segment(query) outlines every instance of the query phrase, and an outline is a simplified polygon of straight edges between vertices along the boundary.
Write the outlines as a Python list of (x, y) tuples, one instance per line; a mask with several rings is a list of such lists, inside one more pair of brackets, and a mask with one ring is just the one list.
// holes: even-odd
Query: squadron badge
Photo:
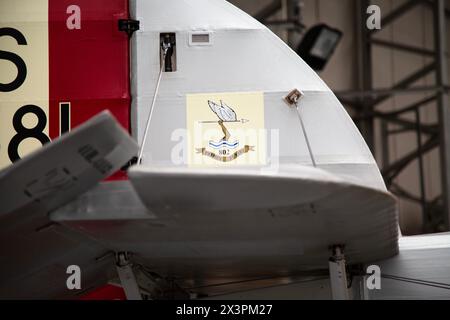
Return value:
[(191, 138), (189, 163), (193, 165), (242, 164), (263, 164), (265, 160), (264, 107), (262, 93), (231, 93), (227, 94), (201, 94), (189, 95), (187, 99), (187, 109), (188, 126)]

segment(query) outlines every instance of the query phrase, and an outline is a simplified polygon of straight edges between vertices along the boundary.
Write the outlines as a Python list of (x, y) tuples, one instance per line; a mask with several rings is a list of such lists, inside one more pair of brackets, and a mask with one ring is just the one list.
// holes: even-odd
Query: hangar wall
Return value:
[[(308, 28), (317, 23), (322, 22), (343, 31), (344, 36), (334, 55), (325, 69), (320, 75), (333, 91), (337, 92), (358, 89), (359, 77), (357, 60), (358, 54), (357, 37), (356, 0), (304, 0), (303, 13), (303, 22)], [(432, 50), (434, 45), (433, 24), (433, 15), (431, 10), (424, 6), (417, 6), (392, 24), (382, 28), (377, 37), (381, 39), (403, 43)], [(373, 68), (374, 88), (388, 88), (412, 72), (423, 67), (430, 62), (431, 58), (382, 47), (373, 47)], [(422, 213), (420, 204), (400, 198), (400, 224), (403, 233), (409, 235), (422, 233)], [(439, 150), (435, 149), (424, 157), (426, 194), (429, 200), (436, 198), (441, 192)], [(415, 149), (418, 143), (415, 132), (408, 132), (398, 135), (391, 136), (389, 142), (390, 160), (394, 161), (409, 152)], [(414, 160), (394, 181), (412, 194), (419, 194), (418, 160)], [(380, 111), (393, 111), (425, 97), (430, 93), (413, 93), (394, 96), (378, 107)], [(272, 0), (231, 0), (231, 2), (253, 16)], [(380, 6), (382, 16), (384, 16), (408, 0), (373, 0), (372, 3)], [(431, 103), (421, 109), (421, 118), (428, 123), (435, 123), (437, 119), (437, 109), (435, 103)], [(434, 73), (414, 84), (420, 86), (429, 86), (434, 84)], [(375, 156), (380, 166), (382, 161), (380, 139), (375, 141)], [(285, 40), (287, 39), (287, 32), (278, 28), (271, 28), (275, 33)], [(379, 137), (380, 123), (376, 120), (375, 125), (376, 137)], [(279, 11), (274, 18), (286, 18), (286, 12)]]

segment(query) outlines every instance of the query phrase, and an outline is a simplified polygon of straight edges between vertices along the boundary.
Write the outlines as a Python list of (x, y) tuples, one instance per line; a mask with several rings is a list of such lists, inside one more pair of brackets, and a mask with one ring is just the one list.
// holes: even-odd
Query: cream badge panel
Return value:
[(186, 98), (186, 106), (188, 138), (188, 165), (193, 166), (222, 166), (245, 165), (266, 165), (266, 135), (264, 113), (264, 92), (239, 92), (237, 93), (222, 93), (188, 94)]

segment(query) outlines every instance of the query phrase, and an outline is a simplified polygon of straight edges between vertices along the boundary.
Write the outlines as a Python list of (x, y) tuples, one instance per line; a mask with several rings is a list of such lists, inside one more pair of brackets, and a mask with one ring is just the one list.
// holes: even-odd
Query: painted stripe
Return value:
[[(42, 141), (46, 142), (57, 137), (63, 132), (79, 125), (103, 110), (109, 109), (125, 129), (129, 130), (130, 114), (129, 73), (129, 42), (126, 34), (118, 30), (118, 20), (128, 18), (128, 0), (17, 0), (13, 1), (0, 1), (0, 109), (0, 169), (12, 164), (11, 153), (21, 157), (42, 146)], [(37, 123), (37, 114), (20, 112), (26, 110), (37, 110), (36, 106), (43, 110), (39, 114), (42, 123)], [(60, 114), (60, 110), (68, 111), (62, 102), (70, 102), (70, 113)], [(39, 132), (30, 132), (25, 129), (37, 127)], [(16, 129), (13, 124), (14, 115), (22, 115), (20, 119), (16, 116)], [(20, 137), (16, 137), (18, 125), (20, 129)], [(16, 145), (17, 150), (13, 150), (10, 145)]]
[[(37, 116), (32, 113), (26, 113), (21, 118), (19, 110), (25, 106), (33, 105), (41, 109), (38, 114), (45, 115), (44, 119), (48, 119), (49, 109), (48, 101), (49, 87), (48, 56), (48, 0), (17, 0), (13, 1), (0, 1), (0, 60), (0, 83), (2, 84), (0, 92), (0, 169), (12, 164), (9, 151), (13, 149), (22, 157), (43, 145), (38, 139), (31, 137), (35, 133), (21, 132), (18, 137), (13, 124), (14, 114), (18, 122), (26, 128), (32, 128), (43, 125), (43, 129), (38, 134), (42, 141), (48, 138), (42, 139), (42, 135), (48, 135), (48, 120), (38, 125)], [(25, 76), (23, 82), (17, 82), (18, 86), (14, 85), (8, 87), (18, 76), (18, 72)], [(18, 68), (15, 63), (10, 60), (13, 53), (13, 61), (23, 61), (22, 67)], [(29, 107), (21, 110), (36, 110), (36, 107)], [(18, 39), (23, 36), (22, 40)]]
[(60, 125), (60, 102), (69, 102), (71, 107), (71, 128), (76, 127), (104, 109), (109, 109), (123, 126), (129, 130), (130, 97), (129, 92), (129, 55), (128, 38), (126, 34), (118, 30), (118, 19), (128, 18), (128, 0), (49, 0), (49, 32), (50, 80), (50, 138), (56, 138), (63, 131)]
[(60, 108), (59, 112), (60, 116), (60, 121), (59, 125), (60, 129), (60, 135), (70, 131), (71, 127), (71, 116), (70, 118), (71, 110), (71, 106), (70, 102), (62, 102), (59, 104)]
[[(128, 37), (125, 33), (118, 30), (118, 20), (128, 18), (128, 0), (49, 0), (49, 21), (50, 93), (50, 137), (55, 138), (68, 129), (72, 129), (105, 109), (109, 109), (123, 127), (129, 131), (130, 115), (129, 62), (129, 44)], [(61, 102), (70, 102), (70, 128), (63, 128), (66, 115), (60, 113), (61, 109)], [(126, 177), (122, 171), (113, 176), (111, 180), (122, 179)]]

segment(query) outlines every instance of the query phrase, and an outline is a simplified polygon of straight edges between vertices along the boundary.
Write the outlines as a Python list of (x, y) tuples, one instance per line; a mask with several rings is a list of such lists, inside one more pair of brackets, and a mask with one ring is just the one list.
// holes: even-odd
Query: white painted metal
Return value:
[[(425, 235), (399, 238), (400, 251), (399, 255), (387, 260), (374, 263), (380, 266), (382, 275), (384, 275), (381, 280), (381, 290), (369, 290), (370, 299), (450, 299), (450, 233)], [(392, 276), (405, 278), (403, 281), (385, 277), (386, 276)]]
[(333, 249), (334, 253), (332, 257), (330, 258), (329, 263), (330, 280), (331, 286), (332, 296), (333, 300), (349, 300), (349, 295), (347, 285), (346, 263), (344, 255), (339, 246), (338, 246)]
[(123, 128), (117, 123), (109, 112), (105, 111), (52, 143), (46, 145), (18, 162), (12, 166), (0, 171), (0, 193), (2, 197), (0, 212), (0, 216), (21, 211), (31, 211), (45, 214), (72, 200), (77, 196), (85, 192), (116, 171), (134, 156), (137, 150), (137, 146), (135, 142)]
[[(330, 244), (345, 243), (348, 263), (364, 263), (393, 256), (398, 252), (397, 212), (394, 199), (387, 193), (376, 163), (354, 124), (334, 95), (318, 76), (288, 47), (265, 27), (246, 14), (222, 0), (130, 0), (132, 17), (141, 21), (141, 29), (132, 36), (132, 133), (141, 143), (152, 102), (156, 101), (148, 136), (152, 137), (144, 150), (144, 166), (130, 170), (131, 185), (126, 181), (102, 184), (51, 215), (52, 219), (81, 232), (85, 237), (74, 235), (61, 225), (40, 233), (31, 231), (48, 222), (46, 214), (104, 178), (71, 152), (92, 142), (116, 168), (137, 153), (137, 148), (117, 125), (106, 119), (108, 130), (92, 130), (73, 141), (68, 136), (60, 140), (58, 155), (38, 153), (57, 163), (67, 163), (69, 169), (80, 174), (79, 179), (86, 182), (72, 194), (50, 192), (42, 203), (46, 206), (45, 215), (37, 216), (24, 214), (0, 221), (16, 233), (0, 234), (2, 258), (16, 261), (2, 276), (0, 283), (6, 283), (7, 277), (15, 279), (0, 287), (0, 296), (7, 296), (11, 286), (25, 286), (31, 279), (42, 286), (54, 278), (51, 271), (62, 261), (81, 262), (100, 275), (106, 268), (97, 268), (95, 257), (102, 251), (133, 251), (141, 264), (164, 276), (176, 277), (184, 287), (265, 276), (284, 276), (315, 269), (326, 269)], [(194, 93), (245, 92), (263, 92), (264, 100), (264, 125), (266, 130), (279, 130), (279, 144), (267, 143), (267, 167), (246, 167), (231, 169), (193, 169), (185, 163), (174, 165), (171, 156), (173, 148), (178, 142), (172, 139), (173, 130), (187, 128), (186, 95)], [(158, 97), (154, 96), (160, 68), (160, 32), (175, 32), (177, 40), (177, 72), (163, 74)], [(282, 98), (294, 88), (302, 90), (304, 94), (299, 106), (318, 168), (311, 168), (310, 155), (294, 108), (287, 107)], [(35, 175), (33, 166), (14, 175), (20, 188), (15, 190), (9, 173), (21, 167), (19, 163), (1, 174), (0, 190), (8, 190), (20, 198), (28, 178)], [(193, 32), (207, 32), (215, 40), (206, 46), (188, 45)], [(16, 204), (28, 204), (15, 198), (9, 202), (8, 212), (17, 210)], [(66, 293), (56, 283), (45, 292)], [(22, 250), (17, 252), (7, 245), (12, 242)], [(279, 164), (278, 170), (270, 171), (274, 163)], [(86, 243), (89, 249), (76, 250)], [(271, 153), (277, 147), (280, 154)], [(93, 276), (87, 283), (95, 283)]]
[[(257, 168), (237, 169), (192, 169), (187, 171), (182, 168), (147, 168), (143, 166), (136, 166), (130, 170), (129, 175), (134, 187), (123, 192), (138, 191), (143, 202), (127, 203), (126, 208), (133, 215), (127, 216), (126, 211), (119, 217), (114, 203), (106, 203), (103, 209), (83, 215), (84, 197), (70, 205), (70, 211), (78, 213), (73, 216), (61, 213), (51, 217), (84, 233), (117, 251), (127, 250), (135, 253), (141, 264), (151, 265), (154, 271), (164, 275), (175, 276), (182, 281), (198, 283), (216, 281), (213, 279), (235, 280), (271, 275), (278, 276), (311, 270), (328, 268), (329, 246), (335, 243), (345, 243), (347, 256), (350, 263), (362, 263), (388, 257), (397, 254), (397, 225), (395, 201), (389, 194), (347, 182), (322, 170), (304, 166), (284, 167), (277, 172), (262, 171)], [(111, 189), (105, 184), (96, 189), (96, 193), (105, 197)], [(138, 213), (143, 204), (149, 208), (151, 214)], [(226, 194), (228, 201), (221, 199)]]
[(123, 289), (124, 289), (127, 300), (142, 300), (142, 296), (140, 292), (139, 286), (137, 282), (136, 277), (133, 271), (132, 266), (128, 258), (126, 253), (122, 252), (117, 254), (117, 260), (116, 269)]
[(294, 207), (303, 204), (319, 204), (321, 200), (341, 191), (345, 187), (341, 179), (322, 170), (309, 167), (292, 166), (288, 167), (284, 166), (275, 171), (263, 170), (257, 168), (192, 168), (188, 170), (178, 167), (157, 167), (135, 166), (129, 170), (130, 180), (144, 204), (156, 214), (160, 216), (168, 212), (209, 211), (270, 209)]
[(273, 280), (272, 283), (268, 280), (252, 281), (241, 283), (237, 285), (219, 285), (210, 289), (210, 297), (204, 299), (209, 300), (259, 300), (257, 301), (272, 300), (332, 300), (329, 277), (316, 279), (312, 278), (306, 278), (301, 280), (285, 279)]
[(118, 266), (116, 267), (117, 271), (121, 284), (122, 288), (124, 289), (127, 300), (142, 300), (142, 297), (132, 269), (129, 264), (124, 266)]
[[(69, 202), (125, 164), (137, 152), (137, 145), (120, 126), (109, 113), (105, 112), (95, 117), (62, 137), (0, 172), (0, 192), (1, 196), (0, 219), (0, 262), (2, 266), (0, 276), (0, 297), (5, 298), (37, 299), (47, 297), (69, 298), (81, 291), (68, 291), (65, 282), (67, 278), (66, 267), (74, 263), (82, 268), (82, 290), (88, 289), (83, 285), (102, 285), (110, 278), (113, 262), (107, 259), (96, 261), (97, 257), (104, 256), (109, 249), (79, 233), (63, 227), (48, 219), (48, 212)], [(87, 145), (91, 147), (90, 151), (98, 153), (89, 162), (78, 151)], [(111, 167), (101, 173), (95, 166), (102, 160), (108, 161)], [(89, 212), (90, 203), (83, 204), (83, 213)]]
[[(145, 129), (145, 121), (149, 113), (159, 69), (159, 41), (161, 32), (175, 32), (177, 41), (177, 72), (164, 73), (149, 135), (159, 137), (146, 144), (143, 164), (151, 165), (174, 166), (171, 157), (173, 148), (181, 142), (171, 136), (175, 130), (186, 128), (186, 95), (194, 93), (243, 92), (264, 92), (265, 128), (279, 130), (279, 155), (267, 155), (267, 164), (278, 163), (311, 165), (310, 155), (294, 108), (287, 108), (282, 98), (295, 87), (305, 93), (299, 105), (317, 166), (333, 173), (367, 186), (386, 190), (375, 161), (353, 122), (335, 96), (314, 71), (305, 63), (284, 43), (264, 26), (240, 10), (223, 0), (156, 0), (152, 1), (132, 0), (131, 5), (132, 16), (141, 21), (141, 29), (134, 34), (132, 42), (132, 87), (133, 93), (132, 114), (133, 134), (140, 140)], [(189, 46), (191, 32), (206, 32), (214, 36), (214, 42), (207, 46)], [(269, 141), (266, 149), (276, 148)]]
[(359, 290), (359, 299), (362, 300), (370, 300), (369, 289), (368, 291), (367, 282), (367, 276), (358, 276), (360, 277), (356, 277), (359, 285), (358, 292)]

